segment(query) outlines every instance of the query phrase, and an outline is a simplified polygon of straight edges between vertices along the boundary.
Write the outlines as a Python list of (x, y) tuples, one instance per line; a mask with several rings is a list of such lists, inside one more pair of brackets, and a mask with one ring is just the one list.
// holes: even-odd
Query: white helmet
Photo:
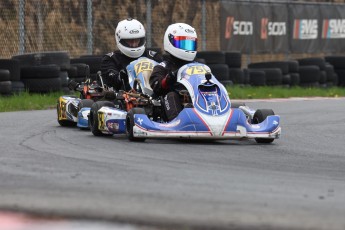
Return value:
[(132, 58), (136, 58), (140, 57), (144, 53), (146, 40), (145, 39), (145, 29), (144, 27), (138, 20), (129, 18), (119, 22), (116, 28), (115, 32), (115, 36), (116, 44), (120, 51), (127, 56)]
[(189, 25), (184, 23), (177, 23), (169, 26), (166, 31), (164, 37), (164, 50), (174, 56), (180, 59), (187, 61), (194, 61), (197, 51), (197, 35), (195, 29)]

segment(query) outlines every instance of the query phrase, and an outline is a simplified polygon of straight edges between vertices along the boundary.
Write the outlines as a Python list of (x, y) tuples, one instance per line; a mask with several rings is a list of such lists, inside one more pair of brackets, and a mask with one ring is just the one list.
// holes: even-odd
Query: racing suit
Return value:
[[(105, 84), (109, 87), (113, 87), (117, 91), (121, 89), (128, 91), (130, 88), (126, 68), (129, 63), (137, 59), (138, 58), (131, 58), (125, 55), (118, 50), (107, 54), (103, 56), (101, 64), (101, 73)], [(146, 50), (141, 57), (146, 57), (156, 61), (157, 62), (162, 62), (162, 56), (156, 52), (151, 50)]]
[(170, 54), (164, 57), (164, 61), (154, 67), (153, 71), (150, 77), (150, 85), (155, 95), (159, 96), (163, 96), (162, 105), (164, 109), (167, 121), (170, 121), (176, 117), (183, 108), (180, 99), (179, 95), (176, 91), (176, 89), (183, 88), (181, 84), (176, 83), (177, 79), (177, 72), (179, 68), (186, 64), (190, 63), (192, 62), (182, 60), (175, 57)]

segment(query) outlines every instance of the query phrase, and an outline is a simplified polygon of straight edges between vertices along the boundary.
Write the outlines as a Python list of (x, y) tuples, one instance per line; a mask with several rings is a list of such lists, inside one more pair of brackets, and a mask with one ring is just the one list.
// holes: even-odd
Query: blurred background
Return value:
[[(70, 54), (71, 58), (83, 55), (99, 55), (115, 50), (114, 31), (118, 22), (128, 17), (136, 18), (143, 23), (147, 31), (147, 47), (162, 48), (162, 44), (164, 32), (168, 25), (175, 22), (184, 22), (196, 27), (199, 37), (198, 51), (219, 51), (223, 49), (222, 45), (223, 33), (225, 25), (224, 19), (224, 13), (231, 4), (242, 5), (262, 4), (267, 5), (279, 4), (288, 7), (292, 5), (319, 5), (323, 8), (332, 5), (338, 6), (343, 4), (345, 0), (301, 1), (241, 1), (219, 0), (138, 0), (134, 1), (122, 0), (83, 0), (79, 1), (65, 0), (1, 0), (0, 5), (0, 58), (10, 58), (14, 55), (33, 52), (52, 51), (66, 51)], [(313, 56), (324, 56), (322, 49), (304, 53), (287, 51), (281, 52), (267, 49), (259, 53), (249, 49), (245, 50), (238, 46), (237, 50), (225, 50), (229, 51), (242, 51), (243, 65), (256, 61), (283, 60), (287, 58), (297, 58)], [(245, 7), (249, 14), (255, 13), (256, 9)], [(344, 50), (337, 49), (336, 53), (344, 53)]]

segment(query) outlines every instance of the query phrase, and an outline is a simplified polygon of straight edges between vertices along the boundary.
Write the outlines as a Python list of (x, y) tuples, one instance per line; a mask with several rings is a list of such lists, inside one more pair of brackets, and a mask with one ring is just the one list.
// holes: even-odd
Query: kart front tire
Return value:
[[(267, 117), (271, 115), (275, 115), (273, 110), (271, 109), (257, 109), (253, 117), (253, 124), (258, 124), (264, 121)], [(274, 138), (255, 138), (256, 142), (259, 143), (266, 143), (264, 144), (272, 143), (274, 140)]]
[(115, 107), (113, 103), (108, 101), (97, 101), (92, 104), (89, 117), (89, 125), (90, 129), (94, 136), (111, 136), (114, 134), (105, 134), (100, 131), (98, 127), (99, 127), (98, 114), (98, 110), (104, 106), (111, 107)]
[(126, 118), (126, 134), (129, 140), (129, 141), (138, 142), (144, 142), (145, 140), (145, 138), (140, 138), (134, 137), (133, 128), (135, 123), (134, 122), (134, 115), (137, 114), (145, 114), (145, 110), (142, 108), (133, 108), (127, 113)]

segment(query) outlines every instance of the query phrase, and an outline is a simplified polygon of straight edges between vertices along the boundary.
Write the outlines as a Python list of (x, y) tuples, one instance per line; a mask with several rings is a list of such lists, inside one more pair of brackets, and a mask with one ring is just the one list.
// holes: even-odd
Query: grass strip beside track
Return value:
[[(328, 88), (308, 88), (294, 87), (290, 88), (274, 86), (274, 87), (264, 86), (266, 87), (251, 87), (247, 86), (243, 87), (239, 86), (226, 87), (231, 99), (264, 99), (279, 98), (302, 97), (345, 97), (345, 88), (336, 87)], [(18, 111), (27, 110), (36, 110), (51, 109), (56, 108), (56, 104), (57, 100), (61, 95), (66, 95), (62, 92), (57, 92), (42, 94), (36, 94), (25, 92), (10, 96), (0, 96), (0, 112)]]

